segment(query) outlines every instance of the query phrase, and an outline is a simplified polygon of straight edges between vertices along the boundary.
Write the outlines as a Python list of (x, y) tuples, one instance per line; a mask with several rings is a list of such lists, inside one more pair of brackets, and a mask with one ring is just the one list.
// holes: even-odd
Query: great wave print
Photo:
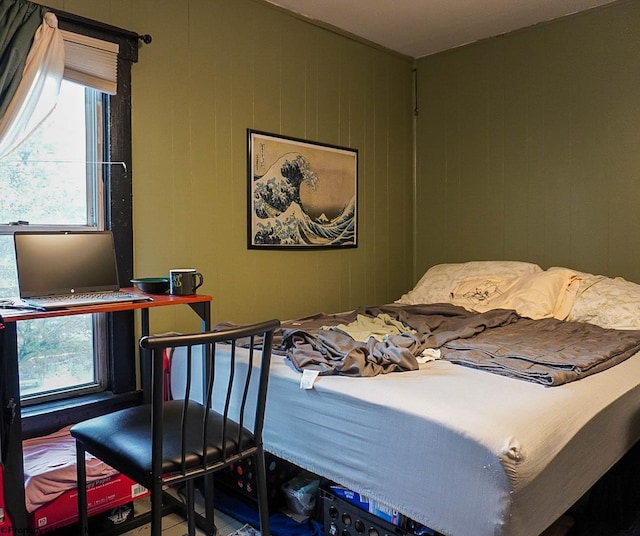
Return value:
[(250, 132), (251, 171), (249, 245), (253, 247), (299, 248), (328, 247), (357, 247), (357, 154), (354, 150), (321, 146), (298, 140), (276, 137), (262, 133)]

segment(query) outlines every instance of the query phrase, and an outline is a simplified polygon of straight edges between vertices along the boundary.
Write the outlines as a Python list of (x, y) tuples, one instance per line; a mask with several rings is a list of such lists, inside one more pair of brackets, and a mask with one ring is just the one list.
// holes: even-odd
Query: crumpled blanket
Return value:
[[(273, 352), (285, 355), (297, 370), (317, 370), (322, 375), (335, 374), (366, 377), (384, 373), (415, 370), (419, 367), (417, 358), (427, 349), (440, 349), (442, 358), (454, 363), (548, 386), (559, 385), (585, 377), (620, 363), (640, 350), (640, 331), (605, 329), (592, 324), (562, 321), (554, 318), (535, 320), (519, 316), (514, 310), (497, 309), (477, 314), (451, 304), (432, 304), (414, 305), (392, 304), (362, 307), (353, 311), (330, 315), (321, 313), (297, 320), (283, 322), (281, 331), (275, 335)], [(380, 340), (370, 336), (366, 341), (357, 341), (339, 329), (326, 329), (355, 322), (360, 315), (374, 318), (384, 314), (413, 329), (414, 333), (390, 334)]]
[[(461, 307), (447, 304), (405, 305), (394, 304), (362, 307), (350, 312), (328, 315), (322, 313), (293, 321), (283, 322), (281, 332), (274, 337), (274, 353), (285, 354), (297, 370), (309, 369), (318, 370), (321, 375), (338, 374), (352, 376), (370, 376), (397, 371), (417, 370), (418, 366), (417, 358), (426, 348), (438, 348), (450, 340), (469, 337), (486, 329), (517, 321), (518, 315), (512, 310), (494, 310), (479, 314), (470, 312)], [(358, 341), (340, 331), (325, 329), (329, 327), (352, 323), (361, 315), (376, 317), (383, 313), (413, 329), (415, 333), (407, 332), (397, 335), (390, 334), (382, 340), (371, 337), (365, 341)]]
[(453, 340), (445, 343), (441, 350), (443, 358), (451, 362), (550, 386), (558, 385), (579, 379), (606, 369), (623, 361), (640, 350), (640, 331), (606, 329), (590, 323), (566, 322), (551, 318), (536, 320), (521, 318), (518, 322), (492, 330), (487, 330), (471, 338)]

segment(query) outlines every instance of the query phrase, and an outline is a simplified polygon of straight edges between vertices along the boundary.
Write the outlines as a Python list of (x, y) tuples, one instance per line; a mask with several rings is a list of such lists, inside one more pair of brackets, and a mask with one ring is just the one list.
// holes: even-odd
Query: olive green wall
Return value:
[[(137, 32), (152, 34), (153, 42), (140, 48), (139, 61), (133, 68), (133, 162), (135, 273), (138, 277), (164, 275), (171, 267), (196, 267), (206, 276), (202, 291), (213, 295), (213, 321), (250, 321), (269, 317), (290, 318), (322, 311), (335, 312), (367, 303), (388, 302), (398, 297), (412, 285), (413, 170), (412, 165), (412, 60), (359, 42), (311, 24), (258, 0), (50, 0), (47, 5)], [(250, 128), (359, 149), (359, 228), (357, 249), (313, 251), (259, 251), (247, 249), (247, 197), (246, 132)], [(170, 317), (159, 327), (171, 328), (176, 321)]]
[[(198, 267), (206, 276), (204, 291), (214, 296), (214, 320), (248, 321), (269, 316), (288, 318), (315, 312), (344, 310), (360, 304), (391, 301), (404, 292), (434, 263), (478, 259), (516, 259), (534, 261), (545, 267), (556, 265), (640, 280), (640, 211), (636, 210), (640, 183), (640, 2), (629, 0), (417, 60), (418, 83), (416, 221), (415, 245), (413, 230), (412, 131), (413, 109), (411, 60), (315, 26), (257, 0), (50, 0), (47, 5), (152, 36), (154, 42), (141, 48), (139, 61), (133, 68), (133, 150), (135, 270), (137, 276), (164, 274), (170, 267)], [(247, 127), (359, 149), (359, 248), (318, 251), (258, 251), (246, 249), (246, 132)], [(159, 327), (173, 328), (177, 320), (171, 315)], [(165, 313), (184, 319), (191, 317), (188, 312)]]
[(481, 259), (515, 259), (533, 261), (545, 267), (562, 265), (585, 271), (625, 277), (640, 283), (640, 2), (633, 0), (620, 3), (417, 60), (419, 115), (417, 126), (417, 220), (416, 277), (434, 263)]

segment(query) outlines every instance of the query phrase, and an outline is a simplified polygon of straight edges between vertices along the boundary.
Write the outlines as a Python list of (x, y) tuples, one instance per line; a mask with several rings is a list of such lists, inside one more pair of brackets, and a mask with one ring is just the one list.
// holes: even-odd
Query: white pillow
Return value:
[(577, 272), (581, 279), (580, 285), (572, 308), (567, 318), (568, 321), (585, 322), (595, 324), (604, 328), (640, 330), (640, 285), (626, 280), (620, 277), (610, 278), (605, 276)]
[(494, 309), (512, 309), (522, 316), (534, 319), (538, 319), (554, 317), (560, 320), (566, 319), (574, 302), (581, 281), (573, 271), (566, 269), (557, 269), (552, 271), (545, 271), (513, 277), (487, 276), (475, 276), (463, 279), (455, 288), (452, 294), (451, 303), (476, 312), (484, 312)]
[(527, 274), (541, 272), (542, 268), (536, 264), (520, 261), (468, 261), (470, 262), (458, 263), (438, 264), (428, 269), (412, 290), (402, 296), (395, 302), (409, 305), (427, 303), (449, 303), (451, 299), (451, 294), (453, 290), (462, 279), (473, 276), (484, 276), (493, 275), (503, 277), (516, 277)]

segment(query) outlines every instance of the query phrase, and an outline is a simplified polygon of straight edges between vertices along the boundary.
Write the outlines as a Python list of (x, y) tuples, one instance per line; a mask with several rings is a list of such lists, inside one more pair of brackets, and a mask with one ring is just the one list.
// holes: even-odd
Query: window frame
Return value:
[[(107, 119), (103, 126), (103, 139), (108, 140), (102, 160), (108, 162), (121, 162), (123, 166), (105, 165), (103, 171), (104, 189), (104, 228), (113, 231), (120, 281), (129, 281), (133, 276), (132, 152), (131, 105), (131, 67), (138, 59), (138, 34), (62, 11), (51, 9), (56, 15), (61, 29), (119, 44), (117, 91), (115, 95), (103, 94), (103, 105)], [(98, 414), (139, 403), (140, 399), (136, 370), (135, 320), (133, 310), (107, 314), (106, 338), (107, 368), (107, 390), (102, 392), (32, 405), (23, 408), (22, 415), (23, 436), (27, 438), (52, 432), (63, 427)]]

